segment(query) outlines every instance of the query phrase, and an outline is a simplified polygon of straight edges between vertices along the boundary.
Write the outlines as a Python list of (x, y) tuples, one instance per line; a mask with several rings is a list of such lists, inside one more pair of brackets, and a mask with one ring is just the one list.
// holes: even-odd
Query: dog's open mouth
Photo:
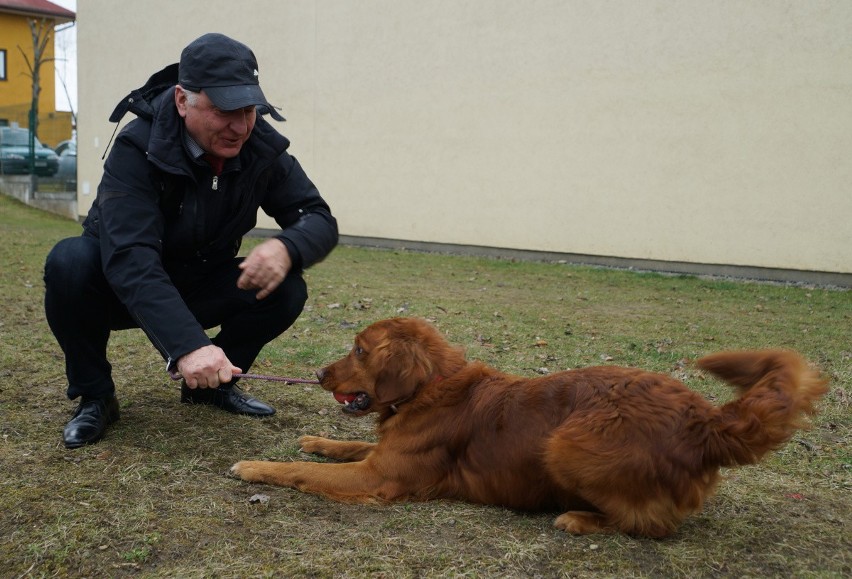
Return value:
[(362, 392), (358, 393), (340, 393), (334, 392), (333, 395), (338, 402), (344, 405), (342, 410), (345, 412), (354, 413), (363, 412), (369, 408), (371, 401), (368, 395)]

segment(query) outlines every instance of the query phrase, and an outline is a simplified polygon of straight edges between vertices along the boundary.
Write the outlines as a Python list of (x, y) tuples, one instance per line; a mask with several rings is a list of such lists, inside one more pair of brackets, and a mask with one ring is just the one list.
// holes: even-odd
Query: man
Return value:
[[(48, 255), (45, 266), (46, 318), (65, 355), (69, 399), (82, 399), (63, 433), (65, 447), (74, 448), (99, 441), (110, 424), (119, 418), (119, 407), (106, 350), (111, 330), (140, 327), (167, 362), (167, 369), (183, 376), (181, 402), (213, 405), (229, 412), (253, 416), (270, 416), (275, 409), (239, 390), (233, 375), (247, 372), (264, 345), (282, 333), (299, 317), (308, 295), (300, 271), (325, 258), (338, 242), (337, 226), (329, 208), (294, 157), (286, 153), (289, 143), (259, 113), (283, 120), (261, 92), (256, 57), (246, 45), (220, 34), (205, 34), (184, 48), (179, 64), (160, 71), (117, 108), (118, 120), (128, 109), (139, 116), (122, 129), (104, 165), (104, 173), (81, 236), (60, 241)], [(244, 259), (236, 257), (243, 237), (255, 226), (259, 208), (275, 219), (282, 230), (253, 249)], [(211, 339), (204, 330), (220, 325), (219, 333)]]

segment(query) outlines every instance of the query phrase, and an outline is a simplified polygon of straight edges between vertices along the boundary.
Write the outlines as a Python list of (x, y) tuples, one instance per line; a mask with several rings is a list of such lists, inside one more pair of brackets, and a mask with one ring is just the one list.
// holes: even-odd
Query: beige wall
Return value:
[(89, 208), (100, 176), (101, 156), (114, 126), (106, 121), (115, 103), (161, 66), (177, 60), (182, 46), (206, 31), (221, 31), (252, 45), (259, 59), (262, 85), (271, 102), (282, 105), (288, 122), (282, 125), (295, 153), (332, 206), (346, 235), (656, 260), (852, 273), (852, 2), (845, 0), (689, 0), (530, 1), (502, 0), (292, 0), (115, 2), (111, 0), (78, 1), (80, 212)]

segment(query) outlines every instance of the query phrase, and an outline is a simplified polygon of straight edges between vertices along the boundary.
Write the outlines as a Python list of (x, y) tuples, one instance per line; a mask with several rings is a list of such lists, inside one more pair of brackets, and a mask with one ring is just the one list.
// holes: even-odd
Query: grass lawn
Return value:
[(80, 226), (0, 196), (0, 356), (0, 575), (5, 577), (102, 576), (178, 577), (852, 577), (852, 293), (848, 290), (641, 273), (557, 264), (342, 247), (305, 274), (311, 295), (306, 310), (292, 329), (266, 347), (252, 372), (303, 377), (346, 353), (356, 332), (375, 320), (398, 315), (427, 317), (471, 357), (522, 376), (598, 364), (632, 365), (673, 374), (717, 404), (729, 399), (730, 390), (690, 367), (689, 360), (722, 349), (780, 347), (798, 349), (832, 381), (811, 430), (798, 433), (789, 444), (757, 466), (727, 471), (718, 494), (670, 538), (655, 541), (618, 535), (570, 536), (551, 526), (555, 513), (522, 513), (495, 507), (442, 501), (384, 506), (343, 505), (288, 489), (246, 484), (225, 474), (238, 459), (317, 460), (299, 453), (296, 438), (305, 433), (341, 438), (373, 438), (373, 419), (343, 417), (333, 397), (316, 386), (244, 381), (245, 389), (279, 409), (274, 417), (262, 421), (179, 404), (179, 386), (168, 378), (161, 358), (138, 329), (114, 334), (109, 347), (123, 415), (99, 444), (71, 451), (62, 446), (61, 431), (77, 404), (66, 399), (63, 357), (44, 320), (42, 269), (47, 251), (61, 238), (79, 234)]

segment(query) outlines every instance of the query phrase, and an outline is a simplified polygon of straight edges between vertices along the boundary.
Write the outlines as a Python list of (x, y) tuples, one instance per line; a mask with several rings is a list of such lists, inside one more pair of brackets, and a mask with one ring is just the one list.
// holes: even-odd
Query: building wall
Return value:
[(23, 17), (0, 13), (0, 29), (2, 33), (0, 40), (0, 49), (6, 49), (7, 71), (7, 81), (0, 81), (2, 88), (0, 92), (0, 106), (5, 106), (31, 102), (31, 82), (25, 60), (18, 47), (23, 48), (28, 54), (32, 55), (32, 41), (30, 31), (26, 21)]
[[(25, 52), (31, 63), (33, 62), (33, 43), (27, 17), (0, 12), (0, 49), (6, 50), (6, 66), (7, 80), (0, 82), (0, 118), (8, 124), (15, 123), (24, 128), (28, 128), (32, 97), (32, 81), (29, 68), (21, 50)], [(46, 49), (45, 62), (40, 69), (39, 122), (38, 135), (41, 141), (50, 146), (54, 146), (63, 140), (70, 138), (72, 129), (70, 113), (55, 111), (54, 43), (52, 34)]]
[(115, 3), (110, 0), (81, 0), (78, 5), (80, 213), (84, 214), (92, 202), (102, 167), (101, 158), (114, 127), (106, 119), (117, 101), (163, 65), (176, 61), (183, 46), (205, 31), (221, 31), (252, 45), (259, 59), (262, 85), (270, 101), (281, 106), (288, 121), (280, 128), (293, 142), (292, 149), (332, 206), (344, 235), (361, 237), (661, 261), (852, 273), (852, 98), (852, 3), (842, 0), (752, 2), (688, 0), (534, 0), (524, 3), (507, 0), (298, 0), (210, 1)]

